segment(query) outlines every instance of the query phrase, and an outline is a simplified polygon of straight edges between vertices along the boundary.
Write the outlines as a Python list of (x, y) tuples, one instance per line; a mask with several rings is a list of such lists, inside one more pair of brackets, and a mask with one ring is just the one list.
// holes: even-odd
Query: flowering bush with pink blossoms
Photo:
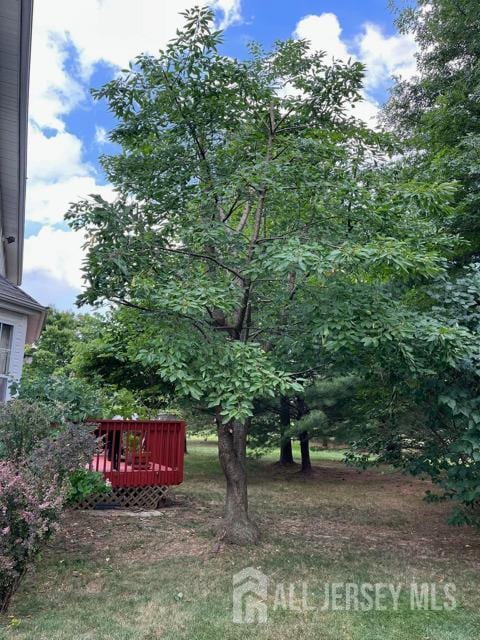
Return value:
[(41, 546), (57, 528), (57, 523), (63, 503), (63, 494), (60, 486), (55, 483), (44, 484), (24, 467), (15, 466), (12, 462), (0, 461), (0, 613), (6, 611), (12, 596), (29, 563), (38, 552)]
[(49, 419), (48, 407), (21, 400), (15, 400), (0, 409), (0, 614), (6, 611), (11, 598), (27, 568), (44, 543), (57, 528), (60, 515), (71, 487), (71, 475), (84, 468), (96, 451), (97, 442), (91, 432), (91, 426), (70, 423), (54, 424)]

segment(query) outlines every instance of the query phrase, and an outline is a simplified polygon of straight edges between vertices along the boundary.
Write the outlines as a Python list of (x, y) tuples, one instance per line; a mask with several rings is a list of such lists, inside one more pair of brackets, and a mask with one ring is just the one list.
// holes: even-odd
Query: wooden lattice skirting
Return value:
[(73, 507), (76, 509), (94, 509), (98, 507), (106, 507), (109, 505), (116, 507), (150, 509), (156, 509), (162, 506), (167, 497), (169, 486), (154, 486), (113, 488), (109, 494), (93, 495), (78, 503)]

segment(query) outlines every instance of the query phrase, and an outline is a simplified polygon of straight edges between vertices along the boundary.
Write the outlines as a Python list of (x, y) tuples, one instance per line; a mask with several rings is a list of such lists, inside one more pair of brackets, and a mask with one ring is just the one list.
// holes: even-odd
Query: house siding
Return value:
[[(0, 276), (6, 277), (6, 260), (4, 244), (3, 239), (3, 228), (0, 224), (0, 236), (1, 234), (0, 243)], [(0, 217), (1, 215), (1, 202), (0, 204)]]
[[(0, 309), (0, 322), (12, 325), (13, 329), (12, 344), (9, 367), (9, 377), (16, 380), (20, 379), (22, 373), (24, 356), (24, 350), (27, 327), (27, 316), (22, 314), (17, 313), (2, 309)], [(10, 391), (7, 390), (6, 400), (10, 399)]]
[(26, 184), (26, 148), (29, 70), (33, 0), (0, 0), (0, 182), (3, 235), (15, 238), (14, 242), (4, 245), (6, 275), (13, 284), (20, 284), (22, 279), (22, 265), (24, 230), (24, 215)]

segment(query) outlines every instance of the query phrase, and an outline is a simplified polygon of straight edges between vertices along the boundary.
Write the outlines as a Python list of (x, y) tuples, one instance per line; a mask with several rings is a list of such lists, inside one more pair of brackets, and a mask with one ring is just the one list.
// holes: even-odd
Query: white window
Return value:
[(0, 401), (4, 401), (6, 397), (8, 385), (8, 377), (10, 370), (10, 361), (12, 344), (13, 330), (13, 326), (5, 323), (0, 323)]

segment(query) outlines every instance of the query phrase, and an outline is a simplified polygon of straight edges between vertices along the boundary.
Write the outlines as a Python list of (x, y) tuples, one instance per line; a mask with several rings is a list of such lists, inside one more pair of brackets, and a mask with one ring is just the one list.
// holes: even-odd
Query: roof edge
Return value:
[(13, 296), (6, 295), (4, 294), (0, 294), (0, 309), (2, 305), (2, 302), (6, 303), (19, 310), (23, 310), (24, 313), (31, 312), (42, 312), (47, 311), (49, 307), (46, 307), (35, 301), (19, 300)]
[(22, 282), (23, 270), (23, 255), (25, 216), (26, 188), (27, 174), (27, 149), (28, 127), (28, 108), (31, 50), (33, 14), (33, 0), (21, 0), (21, 28), (20, 61), (19, 106), (19, 191), (18, 214), (17, 218), (18, 226), (16, 238), (17, 246), (17, 271), (15, 281), (19, 286)]

